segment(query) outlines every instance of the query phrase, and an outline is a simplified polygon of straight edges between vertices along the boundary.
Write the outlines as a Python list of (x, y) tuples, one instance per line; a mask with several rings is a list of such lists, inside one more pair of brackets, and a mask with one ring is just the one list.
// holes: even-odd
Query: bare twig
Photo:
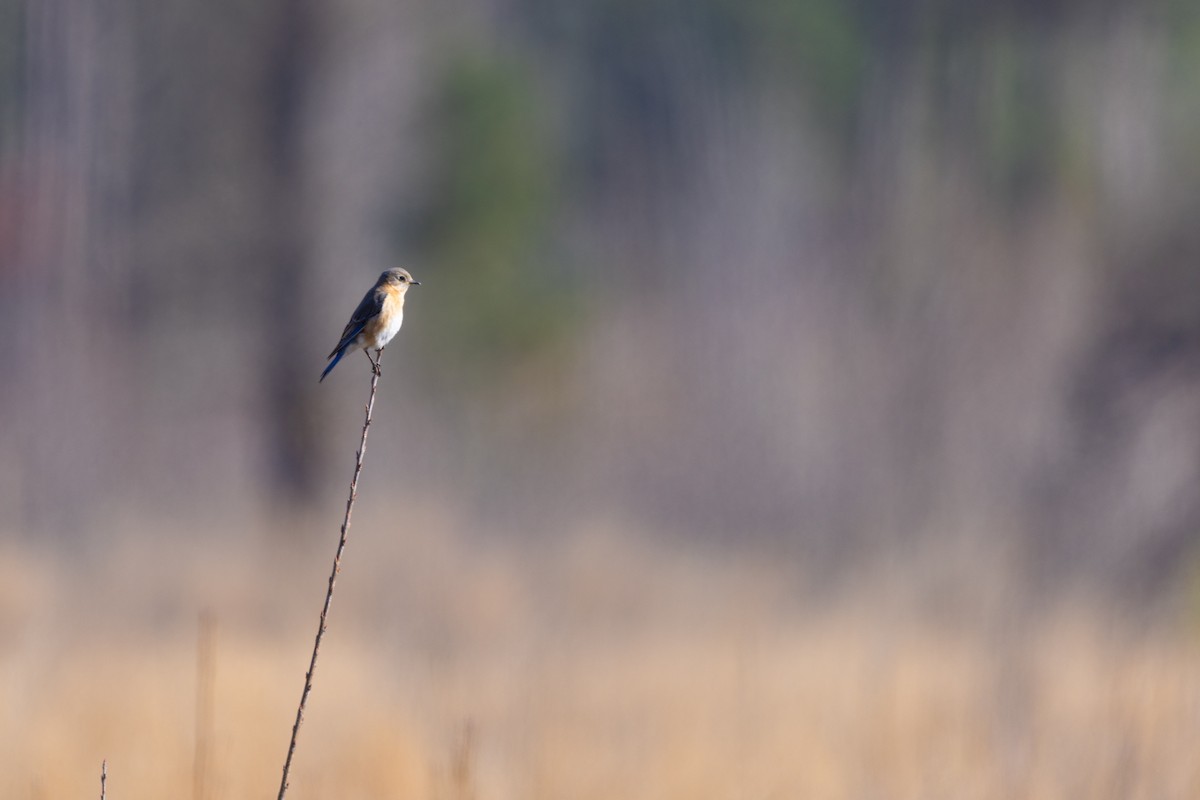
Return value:
[(106, 794), (106, 780), (107, 776), (106, 771), (106, 759), (102, 760), (101, 779), (101, 789), (100, 800), (105, 800)]
[[(337, 548), (316, 635), (310, 662), (298, 707), (285, 762), (277, 800), (284, 800), (288, 785), (288, 778), (299, 730), (301, 726), (308, 696), (312, 688), (313, 677), (322, 639), (327, 627), (327, 618), (350, 525), (352, 511), (357, 495), (357, 484), (362, 469), (368, 433), (371, 422), (377, 387), (381, 371), (377, 360), (373, 359), (372, 379), (369, 400), (365, 409), (365, 419), (345, 512)], [(382, 350), (378, 350), (376, 359), (381, 360)]]
[(199, 618), (197, 649), (193, 778), (193, 800), (207, 800), (207, 780), (210, 767), (210, 746), (213, 723), (213, 688), (215, 668), (215, 648), (216, 626), (215, 615), (210, 611), (203, 611)]
[(468, 719), (459, 730), (452, 745), (449, 769), (449, 775), (451, 787), (451, 797), (455, 800), (474, 800), (475, 796), (473, 776), (474, 724)]

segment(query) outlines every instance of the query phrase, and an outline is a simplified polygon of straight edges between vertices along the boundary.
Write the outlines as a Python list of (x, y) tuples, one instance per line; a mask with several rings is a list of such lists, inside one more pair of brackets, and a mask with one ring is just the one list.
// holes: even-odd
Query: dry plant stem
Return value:
[[(357, 495), (357, 484), (362, 469), (369, 427), (371, 423), (378, 382), (381, 372), (378, 361), (372, 358), (373, 368), (369, 400), (365, 409), (365, 419), (345, 512), (337, 548), (316, 635), (310, 662), (298, 707), (285, 762), (277, 800), (284, 800), (288, 785), (288, 777), (296, 745), (298, 733), (302, 723), (307, 700), (312, 688), (313, 677), (322, 639), (327, 627), (327, 618), (347, 538), (353, 508)], [(376, 358), (381, 360), (382, 350), (378, 350)]]
[(101, 781), (101, 787), (100, 800), (105, 800), (106, 794), (106, 759), (102, 760)]
[(213, 720), (213, 692), (215, 664), (216, 617), (211, 611), (203, 611), (199, 617), (197, 651), (193, 777), (192, 800), (208, 800), (208, 775), (210, 767)]

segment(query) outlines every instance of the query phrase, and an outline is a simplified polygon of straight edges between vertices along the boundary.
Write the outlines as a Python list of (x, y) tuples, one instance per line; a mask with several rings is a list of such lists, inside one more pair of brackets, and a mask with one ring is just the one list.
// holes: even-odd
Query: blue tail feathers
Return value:
[(338, 363), (346, 352), (347, 348), (344, 347), (335, 353), (330, 362), (326, 367), (319, 378), (319, 382), (322, 382), (327, 375)]

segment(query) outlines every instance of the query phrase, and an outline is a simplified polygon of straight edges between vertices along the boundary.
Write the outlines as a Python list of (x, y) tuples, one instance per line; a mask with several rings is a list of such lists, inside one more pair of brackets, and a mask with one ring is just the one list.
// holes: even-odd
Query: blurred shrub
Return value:
[(429, 257), (432, 290), (454, 299), (439, 305), (438, 330), (434, 345), (445, 363), (456, 364), (454, 375), (472, 375), (484, 380), (565, 335), (574, 303), (566, 276), (551, 257), (558, 192), (558, 152), (533, 74), (517, 60), (467, 53), (451, 61), (442, 73), (434, 110), (438, 135), (434, 184), (418, 236)]

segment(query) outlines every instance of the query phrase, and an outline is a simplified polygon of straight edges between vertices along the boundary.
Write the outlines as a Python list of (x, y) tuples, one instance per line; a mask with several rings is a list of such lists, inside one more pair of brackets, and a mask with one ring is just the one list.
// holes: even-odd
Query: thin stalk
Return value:
[(208, 800), (208, 776), (210, 768), (213, 721), (213, 701), (216, 648), (216, 617), (210, 610), (200, 613), (197, 637), (197, 652), (192, 800)]
[[(288, 786), (288, 779), (299, 731), (303, 721), (307, 700), (312, 688), (315, 669), (322, 639), (327, 627), (327, 619), (335, 586), (336, 579), (340, 571), (341, 560), (346, 543), (353, 508), (357, 495), (357, 485), (362, 469), (369, 428), (371, 423), (378, 382), (381, 374), (381, 370), (376, 359), (372, 359), (373, 367), (369, 400), (365, 408), (365, 417), (353, 475), (338, 544), (330, 575), (309, 665), (298, 707), (285, 762), (277, 800), (284, 800)], [(382, 349), (376, 355), (381, 361)]]

